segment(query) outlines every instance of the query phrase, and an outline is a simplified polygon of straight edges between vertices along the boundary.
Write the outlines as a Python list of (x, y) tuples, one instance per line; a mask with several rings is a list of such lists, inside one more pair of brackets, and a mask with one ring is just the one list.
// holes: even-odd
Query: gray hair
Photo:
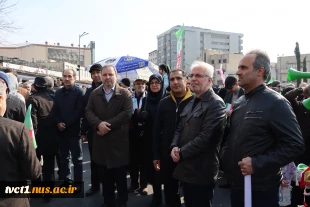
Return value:
[(197, 60), (192, 63), (190, 68), (191, 70), (191, 72), (194, 68), (199, 67), (203, 68), (205, 70), (205, 74), (211, 78), (213, 78), (214, 72), (214, 67), (211, 65), (207, 63), (200, 61)]
[(265, 80), (269, 77), (270, 73), (270, 59), (267, 53), (263, 51), (259, 50), (253, 50), (249, 52), (248, 51), (247, 55), (251, 55), (252, 54), (256, 55), (256, 57), (254, 63), (253, 62), (254, 71), (258, 70), (260, 68), (264, 68), (264, 74), (263, 79)]
[(43, 77), (47, 80), (47, 86), (46, 84), (47, 89), (51, 89), (54, 88), (54, 79), (53, 78), (49, 76), (47, 76)]

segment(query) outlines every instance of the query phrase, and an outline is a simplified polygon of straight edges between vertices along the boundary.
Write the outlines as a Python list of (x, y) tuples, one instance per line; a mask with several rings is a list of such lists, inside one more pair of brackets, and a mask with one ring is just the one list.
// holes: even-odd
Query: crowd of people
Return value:
[[(244, 207), (244, 175), (252, 175), (252, 207), (298, 206), (304, 203), (303, 190), (296, 186), (293, 176), (286, 176), (290, 170), (295, 170), (299, 163), (310, 164), (309, 143), (310, 133), (309, 110), (303, 106), (302, 100), (310, 97), (310, 87), (305, 83), (297, 88), (291, 84), (284, 88), (278, 80), (266, 85), (270, 75), (270, 60), (267, 54), (259, 50), (252, 50), (240, 60), (236, 76), (227, 76), (224, 88), (220, 89), (213, 86), (214, 69), (212, 65), (199, 61), (192, 62), (190, 75), (179, 69), (170, 70), (168, 66), (163, 64), (159, 66), (159, 74), (152, 74), (147, 81), (138, 77), (132, 84), (126, 77), (117, 84), (117, 69), (112, 65), (102, 66), (98, 64), (92, 65), (89, 71), (93, 80), (92, 86), (85, 91), (76, 85), (76, 71), (69, 69), (63, 71), (62, 83), (56, 83), (49, 77), (36, 77), (30, 95), (26, 96), (18, 91), (18, 82), (12, 71), (0, 72), (0, 116), (0, 133), (9, 135), (1, 139), (2, 163), (8, 163), (0, 173), (5, 180), (32, 180), (36, 182), (55, 181), (55, 159), (57, 160), (59, 180), (66, 181), (83, 181), (83, 166), (82, 141), (87, 141), (91, 160), (91, 187), (84, 195), (91, 196), (99, 192), (101, 186), (105, 207), (120, 207), (127, 206), (128, 192), (144, 195), (148, 195), (148, 185), (152, 185), (153, 191), (151, 206), (180, 207), (180, 186), (183, 188), (185, 207), (204, 207), (211, 206), (215, 187), (220, 170), (224, 172), (228, 182), (226, 186), (231, 187), (231, 207)], [(38, 147), (34, 149), (23, 124), (26, 109), (30, 104), (34, 131)], [(2, 202), (9, 202), (11, 206), (23, 206), (13, 198)], [(45, 195), (44, 200), (49, 202), (53, 195)], [(130, 173), (130, 186), (127, 186), (127, 173)], [(73, 164), (73, 177), (71, 176), (70, 159)], [(44, 160), (41, 173), (40, 160)], [(162, 184), (164, 188), (164, 198), (162, 198)], [(293, 188), (292, 197), (289, 191)], [(11, 156), (18, 153), (18, 157)]]

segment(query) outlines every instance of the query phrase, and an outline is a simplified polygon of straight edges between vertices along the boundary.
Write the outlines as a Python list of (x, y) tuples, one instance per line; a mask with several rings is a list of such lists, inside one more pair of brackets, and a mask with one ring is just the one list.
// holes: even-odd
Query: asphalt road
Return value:
[[(42, 198), (32, 198), (30, 202), (32, 207), (72, 207), (70, 206), (79, 207), (103, 207), (103, 198), (100, 193), (97, 194), (90, 197), (80, 198), (56, 198), (52, 199), (50, 203), (45, 203)], [(150, 205), (152, 197), (152, 189), (149, 185), (149, 195), (145, 196), (140, 196), (136, 194), (132, 193), (129, 194), (129, 200), (127, 206), (130, 207), (147, 207)], [(213, 206), (216, 207), (230, 207), (230, 197), (229, 189), (221, 189), (216, 187), (214, 195)], [(90, 185), (90, 160), (87, 143), (83, 143), (83, 156), (84, 156), (83, 160), (84, 174), (83, 173), (84, 179), (84, 190), (85, 192), (89, 189)], [(130, 179), (128, 175), (128, 185), (129, 187)], [(219, 183), (224, 182), (221, 180), (219, 180)], [(181, 199), (183, 203), (183, 196)]]

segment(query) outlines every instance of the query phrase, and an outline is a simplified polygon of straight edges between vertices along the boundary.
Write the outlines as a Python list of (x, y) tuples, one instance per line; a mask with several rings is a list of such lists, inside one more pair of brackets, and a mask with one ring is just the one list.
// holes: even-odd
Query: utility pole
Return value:
[(81, 37), (88, 35), (90, 33), (83, 32), (83, 34), (79, 35), (79, 46), (78, 44), (79, 48), (78, 60), (78, 64), (79, 78), (79, 82), (80, 80), (80, 41)]
[(282, 84), (282, 80), (281, 67), (281, 60), (284, 55), (283, 53), (281, 56), (278, 54), (277, 55), (279, 58), (280, 62), (279, 66), (279, 70), (280, 74), (279, 80)]

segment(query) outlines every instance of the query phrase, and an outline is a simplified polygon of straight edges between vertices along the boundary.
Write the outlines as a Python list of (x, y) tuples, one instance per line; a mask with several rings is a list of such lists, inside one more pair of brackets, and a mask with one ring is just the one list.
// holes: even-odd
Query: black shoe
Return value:
[(95, 187), (91, 187), (85, 194), (86, 197), (91, 196), (99, 192), (100, 190), (100, 188)]
[(230, 183), (228, 183), (224, 184), (218, 185), (219, 188), (230, 188), (231, 187)]
[(138, 191), (140, 195), (144, 196), (148, 195), (148, 188), (147, 187), (143, 188), (144, 187), (140, 188), (139, 187)]

